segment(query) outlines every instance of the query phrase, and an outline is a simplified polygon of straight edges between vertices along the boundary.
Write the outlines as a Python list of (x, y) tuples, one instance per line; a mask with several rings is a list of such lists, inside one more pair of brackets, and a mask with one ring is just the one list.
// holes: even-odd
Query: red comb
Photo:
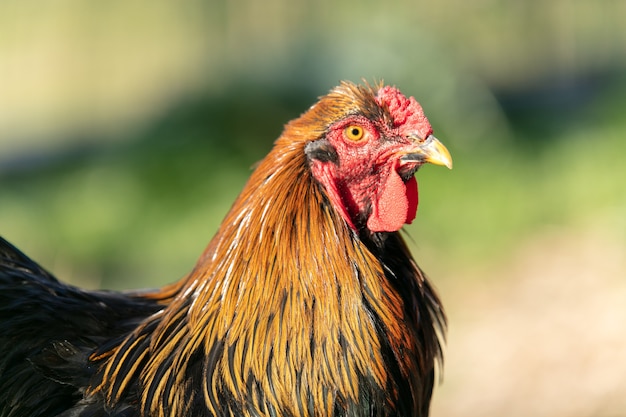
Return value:
[(386, 105), (393, 120), (394, 127), (399, 128), (401, 135), (417, 135), (420, 139), (424, 139), (432, 133), (432, 128), (419, 103), (412, 97), (408, 98), (400, 92), (397, 88), (389, 86), (385, 86), (378, 90), (376, 98), (380, 105)]

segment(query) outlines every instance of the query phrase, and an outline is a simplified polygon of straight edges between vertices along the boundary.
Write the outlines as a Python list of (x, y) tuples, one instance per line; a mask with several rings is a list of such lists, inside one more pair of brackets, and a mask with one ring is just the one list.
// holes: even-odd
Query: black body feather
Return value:
[[(155, 301), (128, 294), (108, 292), (89, 292), (61, 283), (53, 276), (5, 240), (0, 238), (0, 417), (107, 416), (102, 403), (98, 404), (97, 397), (90, 397), (89, 402), (83, 402), (83, 395), (97, 369), (88, 357), (96, 348), (129, 333), (142, 319), (164, 308)], [(122, 410), (127, 407), (122, 404), (115, 415), (123, 416), (136, 414)]]

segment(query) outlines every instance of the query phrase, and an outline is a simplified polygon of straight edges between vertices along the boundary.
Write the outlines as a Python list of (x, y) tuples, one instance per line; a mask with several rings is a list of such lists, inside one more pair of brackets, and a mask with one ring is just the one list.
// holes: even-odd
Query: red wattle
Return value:
[(418, 207), (418, 184), (415, 177), (413, 176), (406, 182), (406, 194), (408, 201), (409, 205), (408, 209), (405, 223), (410, 225), (415, 218)]
[(399, 230), (406, 223), (410, 223), (415, 219), (418, 203), (418, 191), (416, 178), (412, 177), (405, 183), (397, 173), (396, 169), (392, 169), (387, 178), (381, 186), (378, 195), (378, 199), (372, 202), (372, 212), (367, 222), (367, 226), (371, 231), (378, 232), (391, 232)]

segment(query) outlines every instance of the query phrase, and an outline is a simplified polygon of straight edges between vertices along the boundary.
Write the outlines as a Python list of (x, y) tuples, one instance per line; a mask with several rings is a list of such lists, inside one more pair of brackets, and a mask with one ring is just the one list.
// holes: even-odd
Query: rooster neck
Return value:
[[(383, 393), (389, 385), (400, 392), (399, 379), (408, 380), (418, 366), (408, 353), (416, 350), (412, 317), (406, 317), (403, 298), (386, 278), (382, 265), (326, 197), (321, 188), (313, 179), (303, 152), (289, 155), (275, 150), (262, 162), (247, 184), (197, 268), (198, 290), (189, 314), (190, 326), (204, 330), (207, 346), (219, 346), (218, 368), (230, 370), (212, 378), (214, 386), (227, 386), (234, 398), (244, 394), (237, 388), (251, 385), (257, 387), (237, 400), (248, 404), (255, 394), (277, 409), (288, 410), (288, 415), (333, 415), (337, 403), (360, 405), (361, 396), (378, 396), (379, 407), (389, 401)], [(395, 369), (389, 369), (387, 355), (396, 356), (407, 354), (402, 360), (393, 360)], [(301, 399), (299, 404), (291, 397), (293, 389)], [(384, 252), (383, 240), (378, 246), (372, 239), (371, 244)]]
[[(397, 233), (360, 237), (333, 207), (311, 175), (302, 147), (276, 147), (259, 165), (223, 222), (220, 229), (171, 303), (160, 316), (155, 316), (125, 342), (114, 356), (105, 372), (112, 373), (130, 358), (141, 359), (144, 368), (139, 375), (142, 407), (146, 415), (165, 415), (175, 409), (177, 415), (196, 414), (194, 410), (207, 410), (212, 415), (232, 414), (245, 416), (254, 415), (332, 416), (343, 410), (357, 416), (366, 409), (378, 410), (379, 415), (417, 415), (417, 410), (424, 407), (421, 388), (431, 376), (439, 344), (428, 310), (418, 323), (417, 299), (424, 279)], [(114, 398), (127, 387), (131, 378), (127, 376), (124, 381), (110, 384), (109, 396)], [(422, 364), (418, 358), (421, 349), (431, 357)], [(137, 364), (126, 364), (133, 372), (140, 373)]]

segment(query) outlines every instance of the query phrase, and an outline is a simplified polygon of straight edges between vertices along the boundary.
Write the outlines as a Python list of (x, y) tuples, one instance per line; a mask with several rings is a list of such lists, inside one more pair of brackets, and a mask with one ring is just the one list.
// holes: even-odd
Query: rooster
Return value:
[(288, 123), (269, 154), (259, 164), (191, 273), (179, 281), (156, 291), (112, 292), (82, 290), (61, 282), (6, 241), (0, 239), (0, 417), (64, 416), (168, 417), (173, 416), (313, 417), (348, 416), (427, 416), (433, 387), (441, 362), (446, 320), (438, 295), (412, 257), (398, 230), (415, 218), (419, 195), (414, 173), (426, 162), (452, 167), (451, 157), (445, 147), (436, 139), (419, 103), (394, 87), (343, 82), (296, 119)]

